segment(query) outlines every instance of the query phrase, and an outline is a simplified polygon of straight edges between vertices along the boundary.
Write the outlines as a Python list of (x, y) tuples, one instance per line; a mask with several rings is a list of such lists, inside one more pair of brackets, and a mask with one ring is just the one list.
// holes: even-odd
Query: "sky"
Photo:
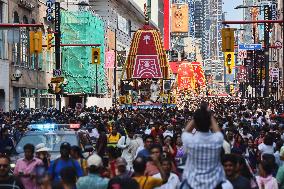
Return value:
[(225, 15), (225, 20), (243, 20), (243, 13), (242, 15), (243, 9), (233, 9), (236, 7), (243, 4), (243, 0), (223, 0), (224, 5), (223, 6), (223, 12), (228, 12)]

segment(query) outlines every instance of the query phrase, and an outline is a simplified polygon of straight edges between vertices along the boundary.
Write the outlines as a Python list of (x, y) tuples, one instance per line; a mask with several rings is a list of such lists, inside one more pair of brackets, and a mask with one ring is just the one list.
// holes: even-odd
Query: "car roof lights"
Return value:
[(32, 131), (54, 131), (59, 130), (57, 131), (64, 130), (69, 130), (80, 129), (80, 124), (51, 124), (47, 123), (49, 124), (32, 124), (28, 126), (28, 129)]

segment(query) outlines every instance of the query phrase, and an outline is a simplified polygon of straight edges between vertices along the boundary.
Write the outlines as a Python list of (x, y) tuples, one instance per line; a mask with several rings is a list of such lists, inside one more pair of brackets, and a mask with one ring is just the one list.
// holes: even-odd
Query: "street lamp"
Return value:
[(239, 9), (252, 8), (256, 7), (261, 8), (261, 6), (255, 6), (257, 5), (250, 6), (239, 5), (233, 9)]
[(239, 5), (233, 9), (237, 9), (250, 8), (248, 6), (240, 5)]

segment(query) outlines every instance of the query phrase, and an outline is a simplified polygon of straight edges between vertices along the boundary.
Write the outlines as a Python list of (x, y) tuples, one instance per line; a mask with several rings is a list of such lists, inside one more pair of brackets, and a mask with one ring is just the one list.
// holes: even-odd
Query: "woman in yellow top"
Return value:
[(71, 149), (70, 153), (71, 157), (72, 158), (78, 162), (82, 169), (84, 173), (84, 175), (87, 175), (88, 174), (87, 169), (88, 169), (87, 160), (83, 157), (81, 149), (79, 146), (72, 146)]
[(121, 136), (117, 131), (117, 129), (118, 128), (114, 127), (113, 126), (112, 131), (108, 136), (108, 145), (106, 146), (111, 146), (116, 147), (117, 144)]
[(136, 180), (140, 187), (140, 189), (152, 189), (156, 187), (158, 187), (167, 182), (167, 179), (165, 175), (163, 169), (162, 171), (161, 165), (158, 159), (153, 159), (153, 160), (157, 166), (160, 172), (162, 179), (158, 178), (155, 178), (151, 176), (144, 175), (144, 173), (146, 169), (146, 161), (142, 157), (138, 157), (133, 161), (134, 177), (132, 177)]

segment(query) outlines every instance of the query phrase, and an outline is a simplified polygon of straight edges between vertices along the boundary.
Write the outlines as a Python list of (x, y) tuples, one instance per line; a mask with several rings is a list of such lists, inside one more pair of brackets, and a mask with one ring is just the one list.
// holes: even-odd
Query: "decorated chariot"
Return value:
[(121, 107), (144, 108), (156, 108), (173, 106), (174, 107), (176, 103), (176, 90), (175, 79), (171, 79), (171, 71), (165, 50), (164, 50), (160, 32), (157, 30), (151, 27), (146, 19), (145, 25), (134, 33), (129, 53), (123, 68), (120, 83), (120, 93), (119, 100)]

